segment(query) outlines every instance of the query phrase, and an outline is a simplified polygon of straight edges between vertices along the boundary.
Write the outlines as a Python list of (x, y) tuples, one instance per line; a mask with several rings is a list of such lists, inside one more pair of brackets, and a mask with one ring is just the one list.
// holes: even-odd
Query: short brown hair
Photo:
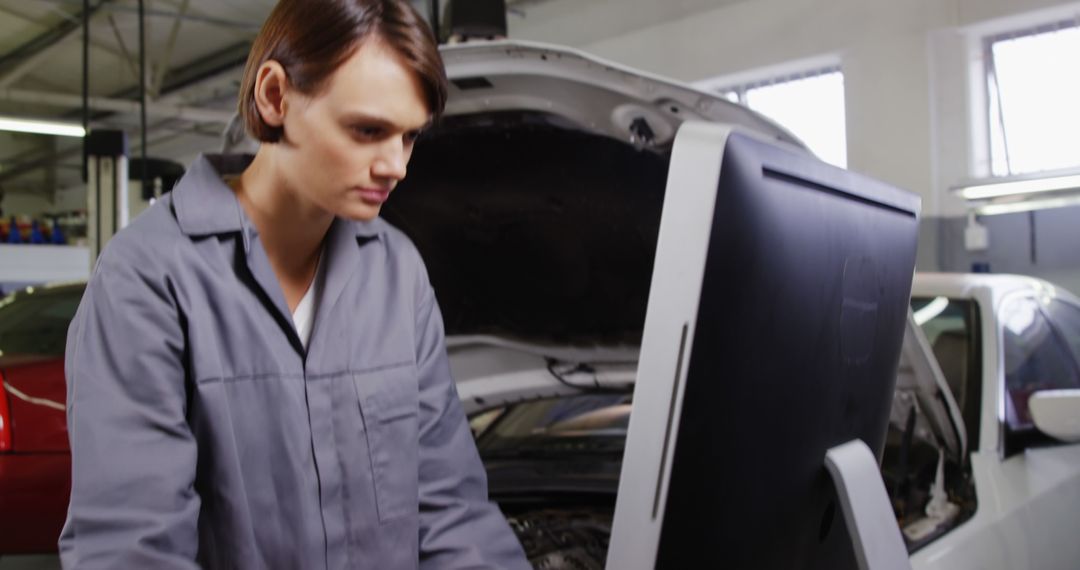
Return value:
[(376, 36), (400, 56), (405, 64), (413, 70), (422, 85), (430, 112), (436, 118), (443, 112), (447, 95), (447, 81), (443, 64), (434, 35), (426, 22), (406, 0), (280, 0), (267, 19), (254, 42), (245, 67), (239, 98), (239, 112), (250, 135), (262, 142), (279, 142), (283, 135), (283, 128), (268, 125), (260, 115), (254, 100), (254, 90), (259, 66), (272, 59), (281, 64), (292, 87), (307, 95), (315, 94), (336, 70), (366, 40)]

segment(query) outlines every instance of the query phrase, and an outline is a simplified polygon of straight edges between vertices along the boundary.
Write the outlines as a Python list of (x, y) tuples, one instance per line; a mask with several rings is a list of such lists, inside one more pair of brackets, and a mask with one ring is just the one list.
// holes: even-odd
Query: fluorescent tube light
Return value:
[(987, 216), (1031, 211), (1065, 207), (1080, 205), (1080, 195), (1074, 196), (1066, 196), (1036, 200), (1029, 200), (996, 204), (988, 204), (976, 207), (975, 212), (981, 216)]
[(974, 184), (959, 188), (957, 191), (960, 196), (968, 200), (978, 200), (1025, 194), (1049, 192), (1080, 188), (1080, 174), (1070, 174), (1070, 175), (995, 182), (989, 182)]
[(48, 121), (27, 120), (8, 117), (0, 117), (0, 131), (9, 131), (73, 137), (85, 137), (85, 130), (80, 126), (68, 123)]

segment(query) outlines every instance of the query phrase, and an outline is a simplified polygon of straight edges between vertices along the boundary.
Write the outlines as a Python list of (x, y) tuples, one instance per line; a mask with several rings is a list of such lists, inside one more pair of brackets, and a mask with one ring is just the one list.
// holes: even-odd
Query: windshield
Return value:
[(58, 356), (63, 355), (68, 327), (77, 309), (83, 291), (83, 287), (65, 287), (54, 289), (29, 288), (0, 299), (0, 355), (39, 355)]
[(469, 421), (474, 432), (478, 434), (477, 445), (483, 456), (560, 455), (611, 451), (621, 455), (625, 442), (631, 408), (632, 394), (606, 394), (581, 394), (530, 401), (491, 410), (475, 416)]

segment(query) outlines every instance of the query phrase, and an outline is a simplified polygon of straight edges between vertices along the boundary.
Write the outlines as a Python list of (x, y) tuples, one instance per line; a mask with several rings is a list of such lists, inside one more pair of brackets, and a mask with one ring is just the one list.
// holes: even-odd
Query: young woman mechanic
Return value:
[(419, 255), (402, 233), (377, 218), (381, 205), (403, 177), (417, 134), (442, 112), (447, 90), (444, 70), (429, 28), (405, 0), (280, 0), (256, 39), (244, 75), (239, 105), (249, 132), (263, 143), (253, 159), (200, 156), (174, 191), (113, 238), (101, 256), (69, 332), (66, 361), (73, 482), (68, 518), (59, 543), (65, 568), (165, 569), (170, 568), (277, 569), (528, 568), (520, 546), (497, 507), (487, 501), (486, 478), (450, 376), (439, 310)]

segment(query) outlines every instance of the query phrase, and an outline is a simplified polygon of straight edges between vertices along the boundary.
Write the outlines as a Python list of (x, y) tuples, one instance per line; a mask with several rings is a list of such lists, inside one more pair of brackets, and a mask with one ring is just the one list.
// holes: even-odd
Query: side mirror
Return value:
[(1029, 408), (1035, 425), (1041, 432), (1064, 442), (1072, 443), (1080, 442), (1080, 390), (1076, 389), (1036, 391), (1029, 399)]

